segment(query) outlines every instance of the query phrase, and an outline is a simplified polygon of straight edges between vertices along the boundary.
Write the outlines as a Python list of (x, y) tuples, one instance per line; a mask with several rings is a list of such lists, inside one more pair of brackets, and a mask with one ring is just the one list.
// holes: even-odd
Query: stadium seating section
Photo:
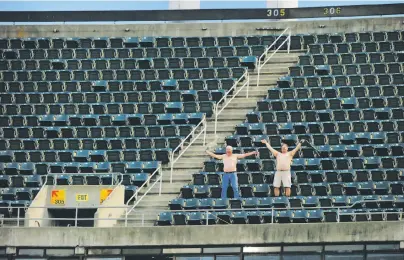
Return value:
[[(20, 38), (0, 39), (0, 165), (1, 213), (5, 216), (16, 216), (16, 206), (28, 206), (43, 184), (74, 185), (109, 185), (117, 172), (116, 179), (126, 186), (126, 199), (130, 198), (134, 193), (160, 165), (168, 163), (171, 153), (192, 131), (203, 118), (212, 116), (215, 105), (244, 73), (248, 69), (254, 69), (258, 57), (273, 43), (277, 36), (201, 37), (53, 38)], [(259, 156), (239, 161), (237, 166), (242, 200), (220, 200), (222, 164), (214, 160), (206, 161), (203, 172), (193, 175), (193, 183), (182, 188), (180, 197), (170, 202), (169, 208), (176, 210), (195, 210), (191, 212), (161, 213), (156, 224), (161, 225), (236, 223), (300, 222), (336, 221), (338, 215), (340, 221), (385, 220), (398, 219), (404, 205), (404, 177), (404, 148), (401, 143), (404, 138), (404, 66), (404, 31), (291, 36), (291, 50), (308, 50), (307, 54), (299, 57), (299, 64), (290, 68), (289, 75), (279, 79), (277, 87), (268, 90), (267, 98), (259, 102), (255, 111), (247, 114), (245, 123), (236, 126), (234, 135), (226, 138), (226, 143), (235, 147), (235, 152), (259, 151)], [(292, 165), (295, 174), (291, 197), (272, 198), (274, 159), (259, 141), (266, 137), (277, 150), (283, 140), (293, 146), (297, 140), (304, 138), (317, 147), (319, 154), (309, 147), (303, 147)], [(211, 215), (199, 209), (224, 209)], [(337, 213), (336, 206), (352, 206)], [(264, 210), (272, 207), (285, 209), (276, 211)], [(277, 49), (284, 37), (272, 47)], [(288, 207), (297, 207), (302, 209), (289, 211)], [(240, 208), (240, 211), (225, 211), (231, 208)], [(215, 152), (223, 153), (223, 147)]]
[[(83, 38), (20, 38), (0, 39), (0, 184), (1, 190), (0, 213), (7, 217), (17, 215), (16, 207), (27, 207), (45, 183), (61, 185), (110, 185), (114, 177), (126, 186), (126, 201), (130, 198), (134, 193), (160, 165), (168, 163), (171, 153), (192, 131), (203, 118), (212, 116), (215, 105), (244, 73), (248, 68), (253, 69), (257, 59), (277, 37), (270, 35), (265, 36), (209, 37), (173, 37)], [(301, 37), (293, 37), (293, 48), (302, 49)]]
[[(226, 144), (234, 147), (235, 153), (258, 151), (260, 155), (240, 160), (237, 165), (239, 188), (242, 196), (241, 200), (221, 199), (221, 178), (223, 167), (222, 162), (213, 159), (206, 161), (202, 172), (194, 174), (192, 184), (182, 187), (180, 196), (170, 202), (169, 208), (178, 212), (162, 212), (156, 221), (156, 225), (175, 225), (236, 224), (329, 222), (380, 221), (401, 219), (401, 214), (404, 207), (404, 145), (404, 73), (404, 31), (369, 32), (328, 35), (301, 35), (302, 48), (307, 48), (307, 54), (300, 56), (298, 64), (289, 68), (289, 75), (279, 79), (277, 87), (269, 89), (267, 97), (258, 103), (255, 111), (248, 113), (245, 122), (236, 126), (233, 135), (226, 138)], [(272, 184), (275, 167), (275, 161), (271, 153), (260, 141), (265, 138), (269, 139), (272, 146), (278, 150), (283, 141), (293, 147), (299, 139), (308, 140), (318, 151), (306, 144), (298, 153), (291, 167), (294, 173), (291, 197), (274, 197)], [(215, 153), (224, 154), (224, 148), (217, 148)], [(218, 211), (207, 213), (210, 208)], [(334, 207), (346, 207), (341, 210)], [(186, 213), (179, 210), (191, 210)]]

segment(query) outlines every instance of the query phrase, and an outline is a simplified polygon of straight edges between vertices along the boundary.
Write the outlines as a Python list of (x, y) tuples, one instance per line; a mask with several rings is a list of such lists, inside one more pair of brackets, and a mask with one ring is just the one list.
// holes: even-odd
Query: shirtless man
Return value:
[(259, 154), (256, 151), (243, 154), (233, 154), (233, 148), (230, 146), (226, 146), (226, 154), (222, 155), (218, 155), (213, 153), (209, 151), (206, 151), (207, 154), (212, 157), (219, 160), (223, 160), (224, 169), (224, 173), (222, 179), (222, 187), (221, 198), (227, 198), (227, 189), (230, 180), (234, 193), (234, 198), (240, 198), (238, 186), (238, 182), (236, 170), (237, 160), (244, 158), (249, 156)]
[(288, 145), (284, 143), (281, 147), (281, 152), (277, 151), (271, 147), (267, 140), (261, 140), (261, 142), (267, 146), (267, 147), (272, 153), (276, 159), (276, 168), (277, 170), (275, 174), (273, 183), (275, 196), (279, 196), (281, 183), (285, 189), (285, 195), (290, 198), (291, 192), (291, 166), (293, 158), (296, 153), (301, 147), (305, 140), (301, 139), (295, 149), (288, 153)]

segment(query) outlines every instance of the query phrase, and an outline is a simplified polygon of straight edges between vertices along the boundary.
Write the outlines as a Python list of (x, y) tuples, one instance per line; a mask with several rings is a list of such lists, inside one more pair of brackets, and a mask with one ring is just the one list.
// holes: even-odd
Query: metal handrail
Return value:
[[(184, 140), (171, 152), (171, 156), (170, 163), (171, 161), (170, 179), (170, 183), (172, 183), (174, 165), (179, 159), (188, 149), (199, 137), (202, 133), (204, 133), (203, 144), (205, 147), (206, 139), (207, 123), (206, 116), (204, 115), (201, 121), (194, 128), (188, 136), (184, 138)], [(195, 133), (201, 126), (203, 128), (202, 129), (196, 136), (192, 138), (191, 142), (183, 149), (182, 150), (174, 160), (174, 156), (175, 152), (182, 148), (187, 140), (192, 137)]]
[[(290, 53), (291, 37), (291, 30), (289, 27), (285, 29), (275, 40), (264, 52), (259, 58), (257, 62), (257, 87), (259, 86), (260, 74), (262, 68), (284, 44), (286, 42), (288, 42), (288, 46), (287, 49), (288, 53)], [(286, 32), (289, 32), (288, 36), (282, 43), (272, 54), (269, 58), (265, 58), (268, 53), (271, 49), (277, 42)], [(265, 59), (261, 65), (261, 61), (264, 57)]]
[[(216, 104), (215, 109), (215, 121), (214, 132), (215, 136), (217, 132), (217, 127), (218, 117), (220, 113), (224, 110), (237, 95), (245, 86), (247, 86), (246, 93), (246, 98), (248, 98), (249, 90), (249, 85), (250, 79), (248, 69), (233, 85), (225, 94)], [(246, 79), (246, 81), (239, 89), (236, 93), (231, 96), (233, 97), (229, 99), (231, 100), (226, 100), (227, 96), (237, 88), (237, 85), (244, 79)], [(219, 104), (223, 102), (224, 100), (225, 104), (221, 107), (220, 111), (218, 111), (219, 107)]]
[[(230, 209), (224, 209), (184, 210), (167, 210), (163, 212), (170, 212), (174, 213), (183, 212), (205, 212), (207, 215), (207, 221), (210, 213), (214, 216), (215, 212), (222, 212), (226, 211), (230, 212), (237, 211), (271, 211), (272, 223), (273, 221), (275, 211), (294, 210), (320, 210), (318, 209), (326, 210), (331, 209), (337, 211), (337, 222), (339, 222), (339, 216), (348, 214), (341, 213), (341, 210), (348, 209), (354, 209), (355, 206), (362, 203), (397, 202), (394, 200), (362, 200), (356, 202), (349, 206), (333, 207), (298, 207), (276, 208), (252, 208)], [(96, 209), (101, 208), (120, 209), (124, 208), (127, 209), (127, 207), (119, 206), (107, 206), (109, 207), (101, 206), (78, 206), (74, 207), (67, 207), (76, 210), (76, 214), (74, 218), (29, 218), (29, 220), (70, 220), (75, 221), (75, 225), (76, 227), (79, 220), (125, 220), (125, 226), (127, 226), (127, 220), (138, 220), (138, 218), (130, 217), (129, 218), (127, 214), (123, 219), (123, 217), (115, 218), (78, 218), (77, 213), (78, 209), (85, 208), (87, 209), (90, 208)], [(16, 226), (18, 227), (20, 225), (20, 221), (26, 219), (20, 216), (20, 209), (27, 209), (27, 207), (13, 207), (13, 209), (17, 209), (17, 217), (7, 218), (2, 219), (4, 222), (17, 220)], [(157, 212), (162, 212), (158, 209), (146, 209), (141, 211), (135, 212), (142, 216), (142, 225), (144, 225), (145, 214), (149, 213), (154, 215)], [(385, 212), (352, 212), (353, 215), (369, 215), (387, 213)], [(31, 208), (56, 208), (54, 207), (49, 207), (41, 206), (35, 207), (35, 206)], [(402, 219), (403, 212), (396, 212), (401, 215), (400, 219)], [(9, 208), (1, 206), (0, 209)], [(158, 183), (156, 181), (154, 184)]]
[[(159, 192), (159, 196), (161, 195), (162, 185), (163, 172), (161, 171), (160, 177), (155, 180), (155, 181), (146, 191), (140, 198), (141, 199), (136, 199), (138, 198), (138, 194), (142, 189), (144, 187), (149, 184), (154, 175), (155, 175), (160, 172), (161, 168), (160, 164), (159, 166), (149, 177), (145, 183), (136, 190), (135, 194), (131, 196), (126, 204), (127, 207), (124, 209), (126, 210), (125, 215), (125, 227), (127, 224), (127, 218), (131, 211), (133, 211), (135, 208), (142, 200), (153, 187), (159, 182), (160, 182)], [(133, 198), (136, 202), (134, 203), (132, 207), (128, 210), (129, 204)]]

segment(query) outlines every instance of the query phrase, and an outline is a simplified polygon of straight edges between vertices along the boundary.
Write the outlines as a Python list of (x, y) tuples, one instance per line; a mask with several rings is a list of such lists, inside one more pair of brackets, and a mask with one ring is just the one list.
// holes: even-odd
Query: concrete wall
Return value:
[[(333, 33), (356, 32), (378, 30), (402, 30), (404, 17), (392, 17), (390, 18), (375, 18), (332, 20), (294, 21), (250, 22), (197, 23), (174, 23), (152, 24), (130, 24), (122, 25), (106, 24), (101, 26), (98, 24), (92, 24), (74, 25), (70, 24), (60, 25), (8, 25), (0, 26), (0, 37), (99, 37), (103, 36), (114, 37), (147, 36), (222, 36), (245, 35), (263, 35), (279, 33), (279, 30), (257, 30), (257, 28), (282, 29), (290, 27), (293, 34), (308, 33)], [(55, 28), (59, 31), (56, 33), (52, 32)], [(130, 29), (126, 33), (125, 29)], [(320, 25), (325, 27), (319, 28)]]
[(43, 219), (41, 220), (32, 220), (30, 219), (41, 218), (48, 218), (49, 216), (47, 208), (31, 208), (34, 207), (45, 207), (47, 204), (47, 200), (48, 196), (49, 186), (44, 186), (40, 191), (32, 202), (29, 208), (27, 209), (25, 217), (25, 221), (24, 225), (27, 227), (40, 227), (51, 226), (51, 222), (52, 221)]
[[(125, 212), (125, 208), (99, 208), (95, 214), (96, 219), (94, 225), (96, 227), (112, 227), (116, 224), (117, 220), (105, 220), (108, 218), (115, 219), (121, 217)], [(124, 207), (125, 205), (124, 199), (125, 193), (125, 186), (121, 185), (116, 187), (106, 200), (100, 206), (107, 207)]]
[(404, 241), (404, 222), (362, 222), (358, 223), (290, 224), (256, 225), (192, 226), (163, 227), (115, 228), (13, 228), (0, 228), (0, 246), (53, 247), (73, 247), (80, 246), (87, 247), (152, 246), (161, 246), (234, 245), (254, 245), (294, 243), (361, 242), (382, 241)]

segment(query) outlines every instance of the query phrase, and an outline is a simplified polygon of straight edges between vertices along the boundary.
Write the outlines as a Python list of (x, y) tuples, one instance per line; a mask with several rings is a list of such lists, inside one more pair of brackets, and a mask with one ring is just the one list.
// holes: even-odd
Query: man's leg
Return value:
[(288, 197), (290, 197), (291, 193), (291, 173), (290, 171), (288, 172), (284, 172), (284, 175), (281, 177), (283, 177), (282, 181), (285, 189), (285, 195)]
[(237, 173), (233, 173), (230, 175), (229, 173), (230, 177), (231, 183), (233, 190), (234, 194), (234, 198), (237, 199), (240, 197), (239, 192), (238, 184), (238, 180)]
[(229, 182), (229, 174), (225, 173), (222, 176), (222, 188), (221, 197), (222, 199), (226, 199), (227, 197), (227, 190)]
[(278, 172), (275, 172), (273, 183), (274, 189), (274, 196), (277, 197), (280, 195), (280, 189), (279, 189), (281, 185), (281, 173), (277, 171)]

